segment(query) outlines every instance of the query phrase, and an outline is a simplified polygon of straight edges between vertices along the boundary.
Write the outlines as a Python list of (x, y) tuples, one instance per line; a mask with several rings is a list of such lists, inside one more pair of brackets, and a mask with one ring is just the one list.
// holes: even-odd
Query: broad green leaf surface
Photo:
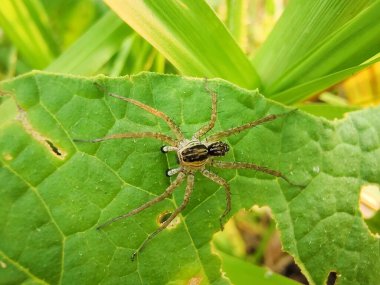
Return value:
[[(174, 156), (160, 153), (161, 142), (149, 139), (107, 141), (100, 144), (74, 143), (73, 138), (91, 139), (115, 133), (134, 131), (158, 131), (171, 135), (164, 122), (134, 106), (100, 92), (94, 85), (95, 80), (112, 92), (139, 100), (168, 114), (177, 122), (188, 137), (208, 121), (210, 114), (210, 95), (206, 92), (203, 80), (145, 73), (131, 77), (109, 78), (101, 76), (92, 78), (77, 77), (35, 72), (1, 84), (1, 88), (13, 95), (1, 107), (14, 99), (18, 106), (18, 117), (0, 121), (0, 238), (1, 284), (123, 284), (229, 284), (220, 271), (220, 262), (209, 243), (214, 233), (219, 230), (218, 219), (225, 207), (224, 190), (198, 174), (190, 204), (173, 226), (154, 238), (132, 263), (130, 256), (148, 234), (157, 228), (157, 220), (161, 214), (174, 209), (183, 199), (184, 185), (177, 189), (173, 197), (135, 216), (113, 224), (102, 231), (97, 231), (96, 226), (112, 217), (125, 213), (163, 192), (170, 182), (164, 174), (165, 170), (176, 165)], [(296, 187), (273, 177), (247, 170), (213, 170), (229, 181), (232, 191), (233, 212), (256, 204), (271, 206), (280, 231), (284, 248), (293, 255), (312, 284), (323, 284), (330, 271), (337, 271), (340, 284), (376, 284), (380, 277), (379, 239), (370, 233), (358, 209), (358, 197), (361, 185), (380, 182), (380, 108), (352, 113), (343, 120), (332, 122), (297, 111), (283, 118), (226, 139), (232, 150), (223, 160), (252, 162), (282, 171), (292, 181), (306, 187)], [(273, 113), (285, 113), (289, 109), (265, 99), (259, 94), (241, 89), (221, 80), (210, 80), (209, 85), (218, 95), (218, 120), (214, 131), (230, 128)]]
[(144, 1), (124, 0), (104, 0), (108, 5), (131, 27), (151, 44), (175, 66), (182, 74), (209, 78), (218, 77), (225, 79), (247, 88), (255, 88), (260, 86), (260, 80), (251, 63), (214, 12), (204, 0), (192, 1), (181, 0), (177, 1), (163, 0), (159, 1), (151, 0)]

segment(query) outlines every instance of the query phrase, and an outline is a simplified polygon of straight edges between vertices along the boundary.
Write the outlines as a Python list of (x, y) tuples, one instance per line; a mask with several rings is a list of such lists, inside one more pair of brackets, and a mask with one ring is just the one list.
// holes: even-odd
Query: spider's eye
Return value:
[(228, 144), (221, 142), (217, 142), (210, 144), (208, 147), (208, 151), (209, 155), (214, 156), (223, 156), (229, 151), (229, 147)]

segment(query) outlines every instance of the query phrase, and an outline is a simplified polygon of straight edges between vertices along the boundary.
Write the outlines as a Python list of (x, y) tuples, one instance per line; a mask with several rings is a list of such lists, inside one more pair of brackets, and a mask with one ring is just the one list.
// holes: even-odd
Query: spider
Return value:
[[(205, 82), (205, 89), (211, 96), (211, 117), (208, 123), (202, 127), (189, 139), (186, 138), (180, 129), (171, 118), (164, 113), (141, 102), (130, 98), (123, 97), (113, 93), (108, 93), (108, 95), (132, 104), (148, 112), (165, 121), (175, 136), (175, 138), (169, 136), (161, 133), (151, 132), (134, 132), (110, 135), (102, 138), (98, 138), (90, 140), (74, 139), (77, 142), (85, 142), (96, 143), (113, 139), (134, 138), (149, 138), (156, 139), (165, 143), (161, 148), (162, 153), (175, 152), (177, 156), (179, 165), (177, 168), (169, 169), (165, 172), (168, 177), (176, 175), (176, 177), (162, 194), (129, 212), (111, 219), (98, 226), (97, 229), (103, 228), (114, 222), (137, 214), (151, 206), (171, 196), (174, 191), (186, 179), (186, 187), (183, 201), (157, 229), (146, 237), (146, 238), (131, 256), (132, 262), (138, 253), (142, 251), (147, 242), (149, 241), (163, 230), (182, 212), (189, 202), (194, 186), (194, 176), (196, 172), (200, 172), (204, 176), (224, 188), (226, 197), (226, 207), (219, 220), (221, 230), (223, 230), (223, 220), (227, 216), (231, 209), (231, 194), (230, 187), (227, 181), (206, 168), (208, 166), (225, 169), (251, 169), (284, 179), (289, 184), (294, 185), (279, 171), (247, 162), (228, 162), (215, 160), (215, 158), (224, 156), (229, 150), (229, 145), (221, 140), (222, 139), (240, 132), (277, 119), (283, 117), (296, 110), (292, 110), (288, 112), (279, 114), (271, 114), (257, 120), (213, 134), (204, 139), (200, 139), (215, 127), (217, 116), (217, 94), (207, 87), (207, 79)], [(101, 86), (97, 86), (103, 90), (105, 89)]]

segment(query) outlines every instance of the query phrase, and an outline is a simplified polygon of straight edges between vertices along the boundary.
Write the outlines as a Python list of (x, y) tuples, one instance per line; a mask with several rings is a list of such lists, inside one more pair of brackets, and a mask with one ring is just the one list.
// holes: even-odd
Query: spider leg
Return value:
[(121, 100), (131, 103), (140, 108), (164, 120), (173, 132), (178, 140), (183, 140), (184, 136), (179, 128), (171, 118), (164, 113), (141, 102), (130, 98), (123, 97), (113, 93), (109, 93), (108, 95)]
[(225, 189), (226, 197), (226, 206), (225, 210), (222, 215), (219, 219), (220, 225), (222, 232), (224, 228), (223, 223), (223, 219), (227, 216), (231, 209), (231, 194), (230, 187), (226, 180), (225, 180), (214, 173), (206, 169), (204, 169), (201, 173), (206, 177), (210, 179)]
[(178, 147), (172, 146), (162, 146), (161, 148), (161, 152), (166, 153), (172, 151), (177, 151), (178, 149)]
[(182, 167), (177, 167), (179, 168), (168, 169), (166, 172), (166, 176), (170, 177), (176, 174), (182, 170)]
[(184, 173), (180, 172), (176, 178), (168, 187), (162, 194), (151, 200), (137, 208), (127, 213), (114, 218), (102, 224), (97, 227), (98, 230), (105, 227), (114, 222), (134, 215), (157, 203), (163, 200), (171, 195), (174, 191), (183, 181), (186, 175)]
[(188, 174), (187, 181), (187, 185), (186, 187), (184, 199), (181, 205), (177, 208), (175, 210), (166, 221), (162, 223), (158, 229), (149, 235), (148, 236), (141, 244), (133, 254), (132, 253), (131, 260), (133, 261), (136, 255), (141, 251), (148, 241), (149, 241), (167, 227), (176, 216), (183, 211), (183, 210), (187, 205), (190, 199), (194, 186), (194, 175), (192, 174)]
[(211, 165), (218, 168), (231, 169), (254, 169), (254, 170), (269, 174), (270, 175), (281, 178), (291, 185), (296, 186), (303, 187), (305, 186), (298, 185), (293, 183), (284, 175), (279, 171), (275, 170), (262, 166), (257, 165), (252, 163), (240, 162), (235, 162), (215, 161), (214, 160), (210, 162)]
[(212, 108), (210, 121), (209, 122), (208, 124), (204, 126), (196, 132), (193, 136), (194, 139), (198, 139), (204, 135), (214, 127), (215, 125), (216, 120), (217, 116), (217, 95), (215, 92), (208, 88), (207, 83), (207, 77), (205, 80), (205, 88), (211, 96), (212, 98), (212, 103), (211, 108)]
[(214, 134), (207, 138), (208, 141), (218, 141), (222, 138), (238, 133), (247, 129), (252, 128), (267, 122), (273, 121), (279, 118), (286, 116), (291, 113), (297, 111), (297, 109), (294, 109), (290, 111), (285, 113), (277, 114), (272, 114), (259, 119), (242, 125), (237, 127), (231, 128)]
[(176, 140), (166, 135), (160, 133), (148, 132), (143, 132), (139, 133), (133, 133), (115, 134), (107, 136), (102, 138), (98, 138), (89, 140), (79, 139), (73, 139), (73, 141), (78, 142), (84, 142), (95, 143), (113, 139), (132, 138), (151, 138), (159, 140), (169, 144), (173, 146), (177, 144)]

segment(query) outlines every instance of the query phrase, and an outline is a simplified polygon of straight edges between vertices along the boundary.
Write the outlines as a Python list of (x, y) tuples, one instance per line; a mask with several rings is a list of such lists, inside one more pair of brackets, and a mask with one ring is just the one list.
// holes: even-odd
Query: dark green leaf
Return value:
[[(170, 182), (164, 174), (165, 170), (176, 165), (174, 156), (160, 153), (161, 142), (147, 139), (115, 140), (96, 144), (72, 142), (74, 138), (91, 139), (110, 134), (137, 131), (159, 131), (170, 135), (169, 129), (164, 122), (134, 106), (104, 94), (93, 83), (98, 82), (109, 91), (139, 100), (170, 115), (188, 137), (210, 119), (210, 95), (206, 92), (203, 80), (145, 73), (131, 77), (110, 78), (104, 77), (86, 78), (35, 72), (1, 84), (1, 88), (12, 94), (13, 100), (18, 104), (18, 120), (8, 119), (0, 122), (0, 246), (1, 284), (19, 284), (23, 282), (57, 284), (154, 284), (199, 282), (214, 284), (227, 284), (220, 271), (220, 260), (212, 252), (209, 241), (219, 229), (218, 219), (225, 207), (225, 190), (200, 175), (196, 176), (195, 190), (187, 207), (175, 225), (152, 240), (132, 263), (129, 257), (146, 237), (157, 228), (157, 221), (161, 214), (172, 210), (182, 202), (184, 190), (183, 185), (175, 192), (174, 197), (158, 204), (133, 217), (115, 223), (101, 231), (96, 230), (97, 225), (113, 217), (127, 212), (163, 192)], [(254, 204), (271, 206), (280, 231), (284, 249), (292, 254), (311, 283), (324, 284), (329, 272), (337, 271), (340, 284), (376, 284), (380, 277), (379, 238), (371, 235), (358, 210), (358, 197), (361, 185), (380, 182), (380, 108), (353, 113), (343, 120), (332, 122), (308, 115), (300, 111), (227, 139), (232, 149), (224, 160), (252, 162), (281, 171), (289, 180), (306, 187), (297, 187), (271, 176), (249, 170), (213, 170), (230, 182), (232, 193), (233, 213), (242, 208), (249, 208)], [(246, 91), (221, 80), (211, 80), (208, 86), (218, 94), (218, 118), (215, 130), (227, 129), (262, 117), (268, 114), (289, 112), (287, 108), (265, 99), (255, 92)]]

